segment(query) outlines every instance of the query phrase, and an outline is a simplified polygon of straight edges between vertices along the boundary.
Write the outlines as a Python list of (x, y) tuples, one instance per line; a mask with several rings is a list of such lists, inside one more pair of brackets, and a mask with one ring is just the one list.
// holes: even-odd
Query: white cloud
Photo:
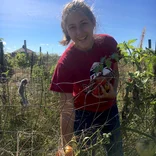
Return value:
[(41, 43), (40, 46), (50, 46), (52, 44), (46, 43)]

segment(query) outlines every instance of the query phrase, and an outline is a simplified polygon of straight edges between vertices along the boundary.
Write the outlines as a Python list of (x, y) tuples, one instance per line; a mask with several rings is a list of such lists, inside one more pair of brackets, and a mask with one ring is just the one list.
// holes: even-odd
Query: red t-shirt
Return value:
[[(88, 87), (90, 84), (91, 80), (94, 76), (93, 71), (94, 66), (100, 62), (101, 58), (105, 57), (108, 58), (114, 53), (117, 51), (117, 43), (114, 38), (108, 35), (104, 34), (99, 34), (94, 36), (95, 39), (94, 44), (91, 50), (85, 52), (75, 48), (72, 42), (60, 58), (57, 64), (57, 66), (53, 75), (50, 90), (57, 92), (72, 93), (74, 97), (74, 105), (75, 109), (79, 109), (86, 110), (94, 112), (100, 112), (104, 111), (109, 108), (115, 103), (115, 99), (102, 99), (96, 98), (89, 92)], [(115, 60), (111, 59), (111, 68), (113, 71)]]

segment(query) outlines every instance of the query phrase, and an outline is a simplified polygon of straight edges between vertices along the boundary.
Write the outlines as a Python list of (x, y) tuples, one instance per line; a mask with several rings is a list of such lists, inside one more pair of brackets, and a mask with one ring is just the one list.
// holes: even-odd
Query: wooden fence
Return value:
[[(5, 66), (4, 63), (5, 65), (4, 60), (4, 56), (3, 43), (4, 42), (0, 41), (0, 76), (1, 74), (1, 73), (5, 71)], [(31, 54), (29, 60), (30, 58), (31, 75), (32, 73), (33, 67), (35, 58), (34, 53)], [(43, 62), (42, 61), (42, 49), (43, 48), (39, 47), (39, 51), (40, 59), (39, 64), (40, 66)], [(150, 48), (152, 48), (152, 43), (151, 39), (148, 39), (148, 48), (152, 49)], [(28, 57), (26, 44), (26, 40), (24, 40), (24, 44), (26, 55), (27, 53), (27, 59)], [(156, 56), (156, 41), (155, 43), (155, 49), (154, 50)], [(47, 62), (48, 60), (48, 51), (47, 53)]]
[(0, 42), (0, 75), (4, 70), (4, 55), (3, 46), (3, 42)]

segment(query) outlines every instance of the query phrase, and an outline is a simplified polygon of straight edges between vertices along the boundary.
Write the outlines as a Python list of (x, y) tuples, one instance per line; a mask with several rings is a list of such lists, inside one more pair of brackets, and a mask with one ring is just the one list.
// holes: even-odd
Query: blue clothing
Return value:
[[(84, 138), (86, 136), (91, 136), (92, 140), (90, 143), (90, 141), (87, 143), (88, 145), (97, 143), (96, 142), (96, 135), (92, 135), (99, 129), (100, 130), (100, 134), (103, 135), (103, 133), (111, 133), (109, 144), (105, 144), (105, 146), (108, 156), (123, 156), (122, 145), (122, 141), (120, 129), (120, 124), (119, 120), (118, 109), (116, 104), (114, 104), (111, 108), (103, 112), (96, 112), (98, 113), (86, 111), (80, 110), (75, 110), (75, 117), (74, 128), (74, 132), (76, 136), (80, 136), (80, 135), (82, 136), (77, 138)], [(80, 141), (79, 139), (80, 143), (82, 140)], [(96, 156), (96, 152), (95, 155)]]

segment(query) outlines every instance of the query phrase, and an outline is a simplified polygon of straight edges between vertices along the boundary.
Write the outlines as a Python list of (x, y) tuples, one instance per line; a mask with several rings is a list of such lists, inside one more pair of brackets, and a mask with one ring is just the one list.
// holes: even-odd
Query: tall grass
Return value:
[[(14, 74), (4, 83), (0, 83), (0, 156), (54, 156), (56, 151), (58, 150), (58, 145), (60, 141), (59, 124), (60, 107), (59, 104), (59, 95), (56, 93), (52, 93), (49, 89), (50, 82), (51, 78), (50, 68), (46, 69), (41, 67), (34, 70), (34, 75), (30, 76), (30, 70), (28, 67), (24, 69), (14, 68)], [(120, 73), (120, 77), (118, 93), (118, 102), (120, 116), (121, 120), (123, 140), (124, 152), (125, 156), (138, 156), (135, 148), (137, 140), (141, 137), (146, 137), (152, 139), (156, 136), (150, 137), (155, 133), (152, 134), (154, 127), (154, 122), (156, 115), (154, 110), (155, 106), (150, 103), (156, 99), (149, 96), (142, 99), (140, 104), (138, 107), (133, 96), (133, 92), (129, 92), (129, 94), (126, 99), (126, 92), (127, 82), (129, 78), (128, 72), (133, 72), (137, 69), (130, 63), (125, 64), (122, 60), (119, 64)], [(26, 77), (30, 80), (26, 88), (26, 95), (29, 103), (27, 108), (21, 105), (21, 100), (17, 90), (19, 86), (20, 80)], [(146, 89), (149, 95), (156, 92), (154, 85), (153, 78), (149, 79)], [(103, 144), (100, 140), (98, 145), (97, 143), (93, 148), (97, 149), (96, 156), (105, 155), (103, 148)], [(79, 156), (85, 155), (89, 154), (90, 150), (86, 151), (81, 151), (76, 149)], [(123, 109), (126, 103), (127, 104), (126, 115), (126, 119), (123, 119)], [(145, 89), (141, 92), (144, 93)], [(105, 142), (107, 139), (105, 137)]]

